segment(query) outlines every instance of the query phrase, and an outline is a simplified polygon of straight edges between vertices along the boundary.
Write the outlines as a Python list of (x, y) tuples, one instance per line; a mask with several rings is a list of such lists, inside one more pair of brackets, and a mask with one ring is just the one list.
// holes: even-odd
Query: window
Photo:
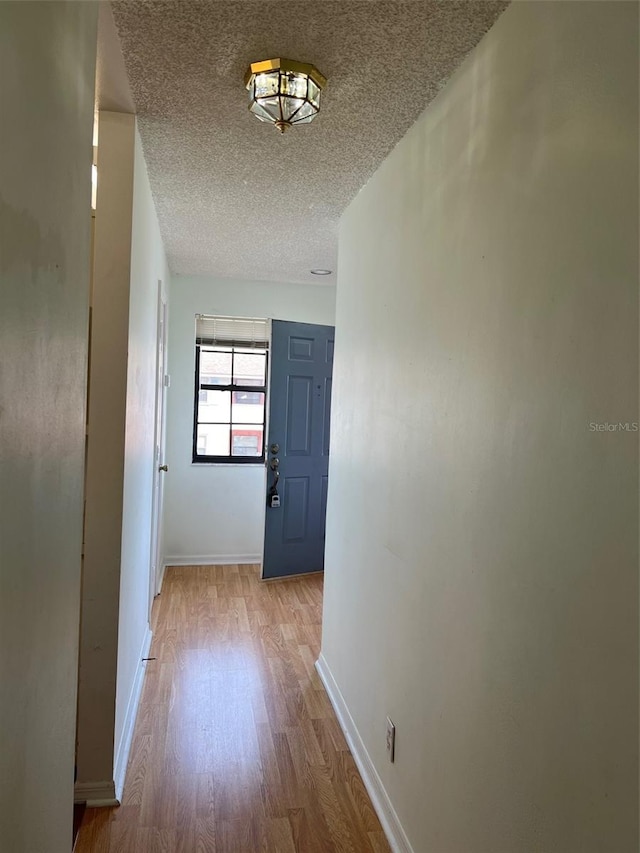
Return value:
[(261, 463), (264, 459), (264, 437), (266, 402), (267, 354), (267, 321), (204, 317), (200, 315), (196, 319), (196, 369), (193, 450), (193, 462), (238, 463)]

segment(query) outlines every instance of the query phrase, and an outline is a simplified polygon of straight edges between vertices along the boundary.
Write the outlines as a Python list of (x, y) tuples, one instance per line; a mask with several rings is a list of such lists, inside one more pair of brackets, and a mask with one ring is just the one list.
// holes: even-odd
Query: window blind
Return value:
[(269, 320), (256, 318), (219, 317), (196, 314), (196, 343), (211, 346), (232, 346), (258, 348), (267, 348), (269, 337)]

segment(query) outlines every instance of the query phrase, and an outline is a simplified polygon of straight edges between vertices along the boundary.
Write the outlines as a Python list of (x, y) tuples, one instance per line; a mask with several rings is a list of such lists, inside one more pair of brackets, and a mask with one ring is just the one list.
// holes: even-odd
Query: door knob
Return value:
[(271, 469), (275, 471), (278, 469), (279, 465), (279, 459), (277, 458), (273, 458), (269, 461), (269, 465)]
[(164, 464), (166, 465), (162, 465), (158, 467), (159, 472), (168, 472), (168, 465)]

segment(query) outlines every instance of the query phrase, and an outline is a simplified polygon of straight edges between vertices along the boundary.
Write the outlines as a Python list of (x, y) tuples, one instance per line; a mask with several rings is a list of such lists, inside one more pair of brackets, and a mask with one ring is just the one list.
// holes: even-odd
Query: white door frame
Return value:
[(165, 472), (161, 469), (164, 464), (165, 440), (166, 390), (168, 386), (168, 375), (166, 371), (167, 329), (167, 305), (163, 295), (163, 281), (158, 279), (157, 314), (156, 381), (153, 480), (153, 491), (149, 583), (149, 616), (150, 618), (154, 598), (160, 591), (164, 566), (161, 546), (163, 494)]

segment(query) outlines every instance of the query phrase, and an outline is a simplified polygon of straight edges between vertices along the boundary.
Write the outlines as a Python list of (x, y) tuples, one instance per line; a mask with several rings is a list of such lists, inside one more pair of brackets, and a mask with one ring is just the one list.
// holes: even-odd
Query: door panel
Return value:
[(289, 376), (288, 381), (286, 405), (287, 417), (286, 433), (287, 437), (286, 442), (287, 455), (311, 455), (312, 413), (312, 396), (313, 376)]
[(323, 541), (325, 540), (326, 522), (326, 513), (328, 489), (328, 476), (322, 476), (321, 497), (321, 514), (322, 520), (321, 533), (321, 537)]
[(303, 541), (306, 537), (306, 529), (309, 510), (308, 502), (309, 494), (309, 477), (287, 477), (284, 481), (284, 519), (283, 542)]
[[(272, 327), (269, 420), (269, 439), (267, 445), (268, 483), (263, 570), (263, 577), (268, 578), (323, 570), (324, 565), (324, 544), (328, 473), (330, 406), (334, 332), (333, 327), (273, 320)], [(279, 450), (271, 452), (275, 444)]]
[(289, 360), (300, 360), (311, 361), (313, 360), (314, 340), (311, 338), (305, 338), (294, 336), (289, 337)]
[(323, 401), (324, 405), (323, 426), (323, 435), (322, 442), (323, 454), (328, 457), (329, 451), (331, 402), (332, 378), (328, 376), (325, 380), (324, 400)]

